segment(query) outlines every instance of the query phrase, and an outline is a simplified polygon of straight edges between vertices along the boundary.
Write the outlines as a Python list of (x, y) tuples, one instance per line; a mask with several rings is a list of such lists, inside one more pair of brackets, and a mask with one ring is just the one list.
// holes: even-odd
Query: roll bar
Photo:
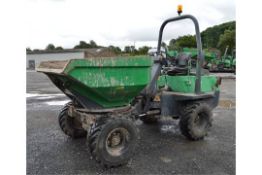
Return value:
[(203, 61), (203, 55), (201, 39), (200, 33), (199, 26), (197, 19), (194, 16), (190, 15), (181, 15), (181, 16), (170, 18), (164, 21), (161, 26), (159, 32), (158, 44), (157, 49), (157, 55), (160, 56), (160, 51), (162, 40), (163, 31), (165, 27), (168, 23), (177, 21), (185, 19), (191, 19), (193, 22), (195, 27), (196, 37), (197, 46), (198, 54), (197, 59), (196, 74), (195, 91), (196, 94), (200, 94), (201, 92), (201, 69)]

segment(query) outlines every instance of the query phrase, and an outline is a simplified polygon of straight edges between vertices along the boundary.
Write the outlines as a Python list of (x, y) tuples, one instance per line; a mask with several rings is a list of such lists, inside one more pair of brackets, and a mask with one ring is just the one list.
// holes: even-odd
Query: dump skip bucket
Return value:
[(38, 72), (42, 72), (48, 75), (55, 85), (71, 98), (76, 98), (82, 104), (86, 104), (83, 106), (87, 106), (90, 104), (104, 108), (118, 107), (127, 105), (131, 102), (133, 98), (139, 94), (151, 80), (151, 69), (153, 62), (151, 58), (146, 56), (136, 56), (132, 57), (99, 58), (81, 59), (74, 59), (67, 61), (54, 61), (42, 62), (37, 69)]

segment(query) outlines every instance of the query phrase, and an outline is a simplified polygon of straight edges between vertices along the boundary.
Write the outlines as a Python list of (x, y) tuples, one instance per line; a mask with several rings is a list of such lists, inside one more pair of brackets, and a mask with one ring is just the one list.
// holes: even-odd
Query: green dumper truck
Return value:
[[(38, 72), (45, 73), (50, 79), (71, 101), (62, 108), (58, 117), (58, 123), (64, 133), (70, 137), (74, 138), (87, 137), (89, 150), (94, 159), (105, 167), (115, 167), (121, 165), (126, 164), (135, 153), (139, 134), (135, 121), (141, 119), (145, 124), (156, 123), (160, 118), (169, 117), (178, 119), (181, 132), (186, 138), (194, 141), (202, 139), (206, 136), (212, 124), (212, 109), (218, 105), (219, 97), (219, 86), (221, 82), (220, 78), (206, 74), (202, 67), (203, 61), (203, 54), (198, 22), (194, 16), (190, 15), (182, 15), (165, 20), (160, 28), (156, 55), (152, 57), (146, 56), (120, 57), (108, 58), (74, 59), (66, 61), (56, 61), (42, 62), (37, 69)], [(190, 59), (187, 55), (179, 54), (176, 57), (174, 63), (170, 64), (165, 60), (167, 59), (160, 49), (162, 41), (163, 30), (167, 24), (184, 19), (191, 19), (195, 26), (197, 45), (198, 46), (197, 53), (196, 67), (194, 70), (190, 65)]]

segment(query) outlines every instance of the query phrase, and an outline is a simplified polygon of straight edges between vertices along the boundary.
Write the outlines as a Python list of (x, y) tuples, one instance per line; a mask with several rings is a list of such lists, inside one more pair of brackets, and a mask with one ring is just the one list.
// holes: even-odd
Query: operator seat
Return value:
[(189, 53), (179, 53), (177, 57), (171, 61), (171, 65), (173, 65), (167, 72), (167, 74), (171, 76), (178, 75), (184, 75), (188, 73), (189, 66), (188, 65), (188, 64), (191, 59), (191, 54)]

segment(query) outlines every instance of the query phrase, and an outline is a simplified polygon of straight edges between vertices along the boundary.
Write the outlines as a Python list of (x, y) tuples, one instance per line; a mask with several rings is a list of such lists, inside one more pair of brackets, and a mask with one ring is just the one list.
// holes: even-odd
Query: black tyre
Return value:
[(62, 131), (67, 135), (73, 138), (78, 138), (85, 137), (87, 135), (87, 131), (86, 131), (81, 127), (81, 123), (80, 123), (73, 118), (68, 115), (69, 104), (70, 105), (72, 105), (72, 102), (69, 102), (62, 108), (58, 116), (58, 119), (59, 125)]
[(185, 106), (182, 112), (179, 124), (181, 133), (189, 139), (192, 140), (199, 140), (204, 138), (207, 134), (209, 130), (212, 125), (212, 114), (211, 109), (207, 104), (198, 102), (194, 102), (196, 103), (189, 104)]
[(154, 116), (144, 116), (139, 119), (142, 121), (144, 122), (142, 123), (149, 124), (154, 124), (158, 122), (158, 118)]
[(133, 122), (127, 119), (117, 119), (111, 118), (106, 120), (102, 119), (98, 120), (96, 123), (92, 124), (89, 132), (88, 143), (91, 154), (94, 159), (98, 162), (104, 166), (108, 168), (115, 167), (126, 164), (130, 159), (133, 156), (138, 138), (138, 131), (136, 127)]

